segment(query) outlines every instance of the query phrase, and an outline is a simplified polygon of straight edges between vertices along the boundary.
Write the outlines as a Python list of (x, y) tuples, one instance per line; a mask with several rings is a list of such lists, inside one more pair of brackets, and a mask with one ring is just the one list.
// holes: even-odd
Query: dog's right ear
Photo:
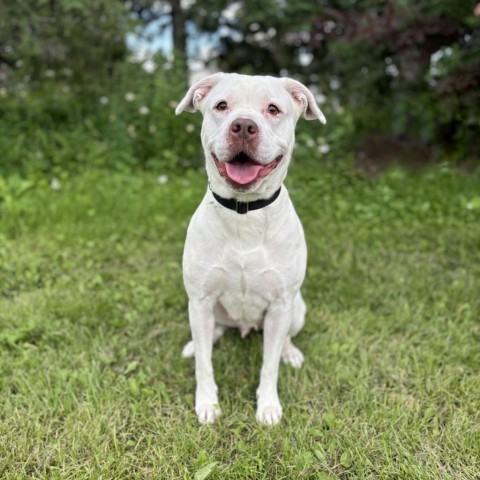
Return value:
[(200, 107), (202, 102), (211, 89), (224, 77), (225, 73), (216, 73), (202, 79), (191, 86), (184, 98), (180, 102), (175, 111), (176, 115), (178, 115), (184, 111), (190, 112), (192, 113), (197, 111)]
[(326, 124), (326, 119), (317, 104), (313, 95), (308, 88), (301, 83), (291, 78), (283, 78), (283, 81), (287, 90), (292, 96), (297, 103), (297, 105), (301, 105), (303, 118), (310, 120), (318, 119), (321, 123)]

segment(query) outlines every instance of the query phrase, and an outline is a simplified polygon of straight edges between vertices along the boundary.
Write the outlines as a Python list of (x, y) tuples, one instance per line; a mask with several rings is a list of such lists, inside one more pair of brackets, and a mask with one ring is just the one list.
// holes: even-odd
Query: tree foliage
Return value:
[[(366, 131), (380, 129), (397, 138), (412, 138), (425, 145), (434, 142), (454, 143), (465, 152), (477, 144), (480, 119), (480, 20), (474, 17), (472, 2), (453, 2), (449, 0), (322, 0), (310, 1), (244, 0), (233, 18), (223, 18), (226, 27), (220, 41), (217, 57), (213, 59), (223, 70), (276, 74), (282, 72), (297, 76), (311, 84), (320, 84), (325, 92), (334, 89), (330, 94), (340, 98), (344, 105), (355, 112), (358, 127)], [(212, 18), (205, 6), (197, 9), (196, 4), (191, 8), (190, 17), (205, 30), (212, 31)], [(211, 8), (224, 12), (236, 2), (213, 1)]]
[[(348, 112), (345, 131), (351, 134), (379, 131), (391, 138), (412, 139), (424, 146), (439, 145), (448, 146), (459, 159), (477, 152), (480, 129), (480, 18), (474, 15), (475, 2), (443, 0), (222, 0), (185, 2), (182, 10), (180, 0), (152, 2), (148, 0), (25, 0), (18, 2), (0, 0), (0, 94), (8, 90), (19, 94), (45, 90), (44, 115), (62, 121), (79, 119), (71, 105), (81, 105), (81, 111), (98, 109), (98, 97), (108, 92), (122, 98), (134, 77), (140, 90), (150, 91), (150, 79), (142, 86), (146, 76), (138, 74), (138, 67), (130, 62), (125, 36), (140, 25), (154, 25), (157, 29), (149, 30), (150, 37), (171, 28), (174, 62), (156, 56), (160, 81), (155, 84), (172, 95), (180, 95), (187, 83), (186, 56), (210, 43), (212, 47), (210, 58), (201, 57), (209, 69), (259, 74), (292, 75), (325, 94), (334, 112)], [(83, 102), (64, 101), (52, 91), (54, 84), (68, 91), (76, 92)], [(90, 104), (85, 101), (85, 93), (95, 100)], [(6, 118), (5, 101), (0, 114)], [(35, 105), (34, 98), (29, 98), (27, 104)], [(25, 100), (18, 103), (23, 109)]]
[[(108, 0), (26, 0), (22, 2), (0, 1), (0, 145), (2, 156), (0, 172), (54, 171), (56, 175), (65, 170), (70, 171), (92, 164), (118, 169), (133, 167), (159, 168), (164, 171), (198, 156), (198, 146), (185, 141), (192, 135), (185, 128), (183, 120), (175, 117), (173, 100), (179, 98), (184, 91), (185, 75), (179, 77), (174, 69), (161, 68), (163, 60), (159, 55), (153, 59), (158, 67), (155, 72), (146, 72), (139, 60), (126, 46), (126, 33), (133, 30), (139, 23), (133, 3), (115, 2)], [(195, 118), (188, 128), (196, 128)]]
[(0, 1), (0, 68), (4, 73), (4, 81), (16, 82), (20, 79), (36, 83), (44, 78), (56, 75), (67, 77), (71, 85), (80, 85), (84, 88), (93, 87), (112, 75), (115, 65), (124, 61), (127, 54), (124, 36), (131, 23), (127, 15), (128, 11), (122, 3), (103, 0), (92, 2), (88, 0), (24, 0), (20, 2)]

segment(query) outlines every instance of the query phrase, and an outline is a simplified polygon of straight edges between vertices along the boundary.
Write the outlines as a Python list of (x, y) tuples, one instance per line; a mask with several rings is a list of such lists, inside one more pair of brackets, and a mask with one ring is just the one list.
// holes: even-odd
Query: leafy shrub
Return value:
[(193, 115), (185, 128), (185, 120), (177, 118), (173, 112), (177, 102), (185, 92), (176, 80), (175, 72), (159, 68), (154, 74), (147, 73), (138, 64), (126, 63), (118, 67), (109, 82), (89, 92), (82, 89), (70, 89), (67, 83), (46, 79), (39, 85), (22, 90), (4, 92), (3, 102), (0, 107), (0, 148), (3, 154), (0, 172), (18, 171), (22, 173), (42, 171), (56, 173), (92, 166), (102, 166), (117, 169), (136, 167), (164, 170), (193, 161), (199, 161), (201, 155), (198, 142), (190, 142), (192, 133), (198, 132), (199, 118)]

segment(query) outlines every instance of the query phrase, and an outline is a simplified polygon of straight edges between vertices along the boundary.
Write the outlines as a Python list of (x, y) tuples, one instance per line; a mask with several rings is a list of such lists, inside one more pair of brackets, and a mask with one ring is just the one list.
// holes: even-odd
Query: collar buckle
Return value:
[(244, 214), (248, 213), (249, 209), (249, 202), (241, 202), (237, 200), (235, 200), (235, 211), (239, 214)]

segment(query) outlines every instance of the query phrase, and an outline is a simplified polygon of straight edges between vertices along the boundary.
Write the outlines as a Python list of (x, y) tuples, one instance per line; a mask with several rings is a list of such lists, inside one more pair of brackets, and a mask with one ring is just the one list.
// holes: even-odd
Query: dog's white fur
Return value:
[[(184, 282), (189, 299), (189, 317), (192, 339), (183, 349), (183, 357), (195, 356), (196, 386), (195, 409), (200, 423), (213, 423), (220, 413), (211, 357), (213, 344), (223, 333), (226, 327), (238, 327), (243, 337), (252, 329), (263, 328), (263, 361), (257, 393), (257, 421), (266, 424), (275, 424), (281, 419), (282, 410), (277, 391), (277, 383), (280, 358), (297, 368), (303, 364), (303, 354), (290, 340), (303, 328), (306, 309), (300, 290), (305, 274), (307, 253), (303, 230), (283, 182), (293, 150), (295, 125), (300, 115), (309, 120), (317, 119), (326, 122), (309, 89), (293, 79), (218, 73), (207, 77), (192, 86), (176, 109), (176, 113), (201, 111), (204, 117), (201, 138), (206, 158), (206, 167), (210, 186), (190, 222), (186, 238), (183, 261)], [(274, 161), (278, 163), (271, 172), (247, 185), (237, 185), (221, 174), (219, 165), (225, 165), (239, 149), (248, 151), (258, 164), (269, 165)], [(239, 214), (220, 205), (213, 197), (212, 191), (225, 198), (234, 198), (241, 202), (270, 198), (281, 185), (281, 193), (273, 203), (262, 209)], [(237, 134), (232, 132), (232, 125), (239, 119), (245, 119), (259, 127), (249, 138), (239, 140)]]

